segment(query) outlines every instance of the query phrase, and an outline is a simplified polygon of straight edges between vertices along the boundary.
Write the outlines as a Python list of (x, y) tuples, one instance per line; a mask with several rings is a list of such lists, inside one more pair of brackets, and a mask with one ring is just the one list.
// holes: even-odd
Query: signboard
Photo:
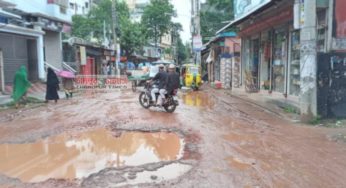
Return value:
[(196, 51), (201, 51), (203, 46), (202, 39), (203, 38), (199, 35), (197, 35), (193, 37), (193, 50)]
[(304, 0), (298, 0), (300, 1), (296, 1), (294, 5), (293, 16), (294, 14), (294, 29), (300, 29), (303, 25), (304, 27), (305, 19), (305, 11)]
[(84, 46), (80, 46), (80, 55), (81, 65), (86, 65), (87, 64), (86, 49)]
[(237, 19), (247, 15), (248, 14), (254, 11), (268, 3), (272, 1), (273, 0), (234, 0), (234, 5), (235, 19)]
[(336, 32), (336, 38), (346, 38), (346, 13), (345, 15), (346, 1), (344, 0), (336, 0), (335, 3), (335, 22), (336, 28), (335, 34)]

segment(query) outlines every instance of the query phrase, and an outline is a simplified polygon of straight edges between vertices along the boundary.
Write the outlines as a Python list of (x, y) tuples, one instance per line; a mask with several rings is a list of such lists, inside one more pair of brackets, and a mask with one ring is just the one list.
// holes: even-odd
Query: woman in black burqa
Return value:
[(55, 100), (55, 103), (57, 103), (57, 101), (59, 98), (58, 92), (59, 88), (59, 81), (57, 76), (54, 71), (50, 68), (48, 68), (47, 81), (46, 98), (46, 102), (48, 102), (50, 100)]

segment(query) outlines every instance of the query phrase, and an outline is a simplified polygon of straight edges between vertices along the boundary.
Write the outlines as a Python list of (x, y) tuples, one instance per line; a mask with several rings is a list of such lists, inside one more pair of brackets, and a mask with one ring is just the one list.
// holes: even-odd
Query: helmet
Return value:
[(169, 67), (169, 69), (175, 69), (177, 67), (173, 64), (170, 64)]
[(164, 65), (163, 64), (159, 64), (158, 67), (160, 68), (164, 68)]

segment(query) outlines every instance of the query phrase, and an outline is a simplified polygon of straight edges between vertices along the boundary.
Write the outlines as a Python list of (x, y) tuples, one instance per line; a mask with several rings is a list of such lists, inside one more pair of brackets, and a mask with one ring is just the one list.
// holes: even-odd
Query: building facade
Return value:
[[(235, 19), (219, 32), (229, 27), (234, 26), (239, 27), (239, 34), (242, 40), (241, 77), (241, 85), (246, 91), (256, 93), (268, 93), (274, 96), (281, 96), (282, 100), (289, 101), (299, 109), (303, 121), (322, 115), (332, 114), (330, 107), (333, 103), (327, 99), (322, 100), (320, 90), (322, 82), (324, 81), (324, 87), (330, 89), (325, 80), (330, 78), (321, 78), (321, 75), (329, 75), (326, 73), (331, 69), (330, 62), (341, 62), (344, 58), (343, 52), (345, 52), (345, 42), (343, 34), (345, 30), (344, 24), (346, 19), (341, 12), (342, 7), (345, 8), (345, 4), (343, 0), (328, 1), (329, 0), (305, 1), (296, 1), (292, 0), (286, 1), (270, 0), (246, 2), (240, 0), (236, 0), (234, 5)], [(326, 99), (332, 97), (339, 102), (345, 100), (346, 96), (338, 96), (326, 90), (323, 95)]]
[[(173, 53), (164, 53), (168, 50), (171, 50), (172, 52), (173, 46), (172, 47), (173, 42), (173, 38), (172, 33), (171, 31), (166, 34), (162, 36), (160, 40), (160, 44), (158, 44), (156, 49), (155, 50), (155, 45), (153, 40), (149, 40), (148, 42), (149, 44), (144, 47), (144, 56), (150, 58), (162, 58), (171, 60), (175, 57), (173, 57)], [(146, 6), (150, 4), (150, 0), (126, 0), (126, 2), (129, 8), (130, 12), (130, 18), (132, 22), (140, 22)]]
[(91, 8), (93, 3), (92, 0), (69, 0), (69, 4), (68, 7), (73, 15), (87, 15), (89, 12)]
[(68, 7), (68, 0), (35, 0), (31, 1), (19, 0), (0, 0), (0, 6), (2, 14), (0, 16), (0, 24), (3, 24), (0, 28), (0, 47), (2, 52), (4, 79), (1, 81), (6, 85), (11, 85), (13, 81), (13, 77), (15, 72), (21, 65), (25, 65), (28, 69), (30, 81), (36, 82), (34, 81), (45, 80), (46, 74), (45, 67), (49, 66), (57, 70), (62, 69), (62, 32), (69, 32), (71, 28), (71, 19), (72, 14)]

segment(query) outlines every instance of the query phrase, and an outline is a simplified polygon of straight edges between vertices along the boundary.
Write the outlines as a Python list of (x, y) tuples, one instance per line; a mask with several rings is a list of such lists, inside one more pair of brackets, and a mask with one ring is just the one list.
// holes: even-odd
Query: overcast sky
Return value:
[(190, 41), (191, 39), (190, 27), (191, 13), (191, 4), (190, 0), (172, 0), (172, 3), (177, 11), (178, 17), (174, 19), (175, 22), (179, 22), (183, 27), (183, 30), (185, 30), (181, 32), (181, 37), (183, 41), (183, 42)]
[[(176, 22), (178, 22), (182, 24), (184, 32), (183, 30), (181, 33), (181, 37), (183, 41), (184, 42), (189, 41), (190, 43), (191, 39), (190, 27), (191, 17), (191, 0), (171, 0), (171, 2), (175, 7), (175, 8), (177, 11), (178, 17), (173, 19)], [(207, 0), (200, 0), (201, 3), (203, 3)]]

